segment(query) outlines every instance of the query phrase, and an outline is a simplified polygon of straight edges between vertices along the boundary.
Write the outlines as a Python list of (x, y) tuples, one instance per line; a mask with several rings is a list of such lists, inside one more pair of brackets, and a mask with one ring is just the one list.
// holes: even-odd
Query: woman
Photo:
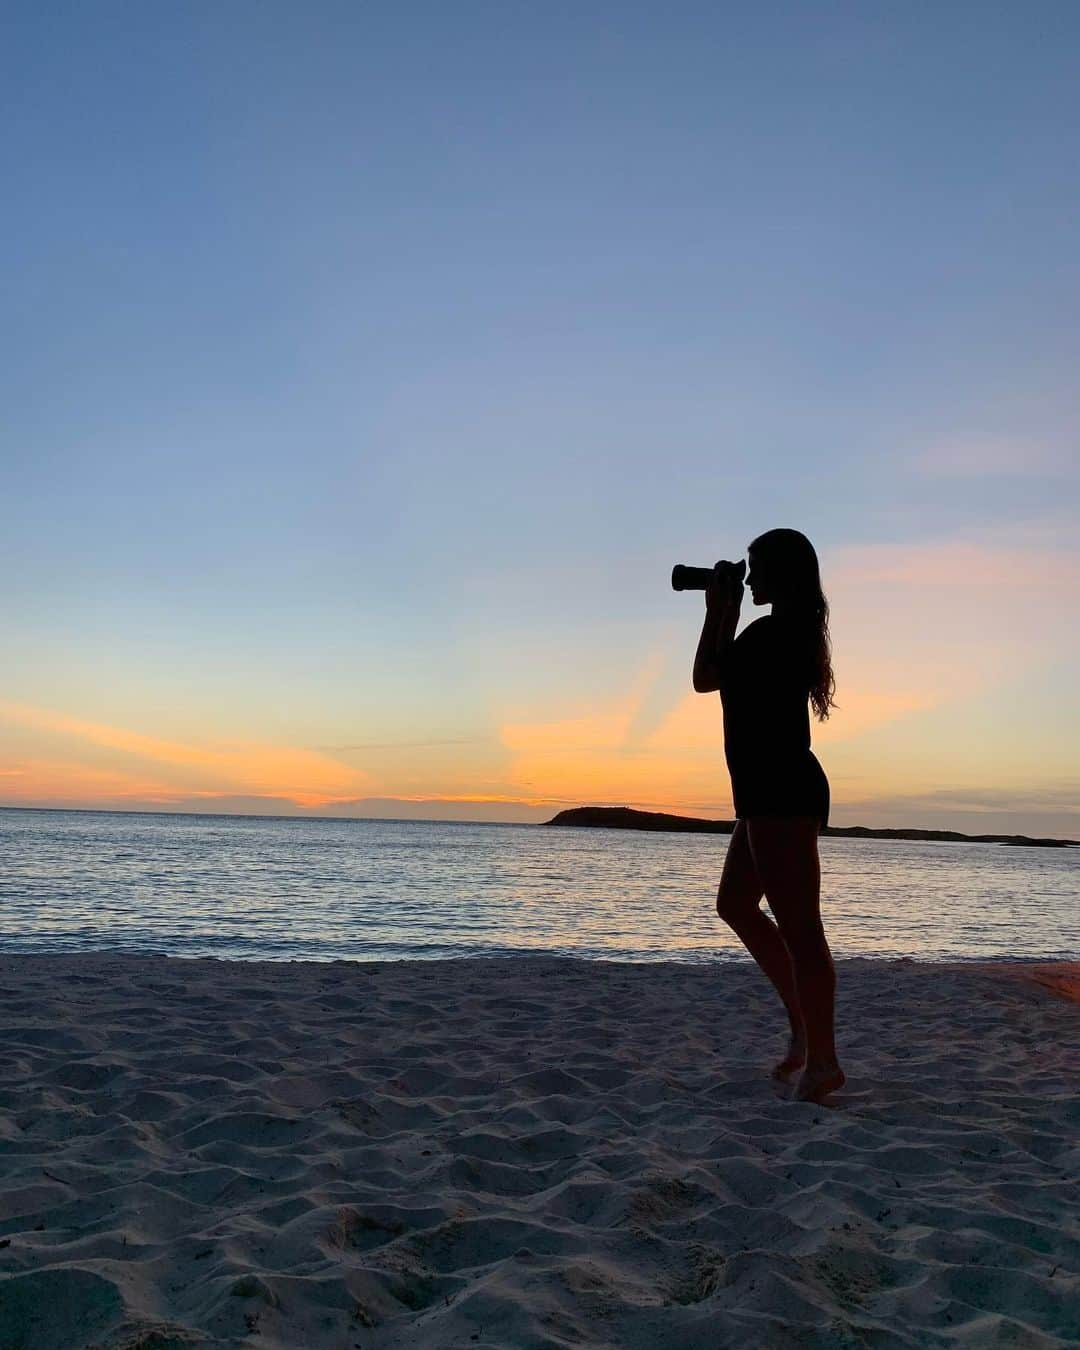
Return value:
[[(829, 784), (811, 748), (808, 700), (821, 721), (829, 715), (835, 684), (831, 667), (827, 600), (822, 592), (817, 556), (807, 537), (791, 529), (775, 529), (760, 536), (749, 545), (747, 582), (755, 605), (772, 604), (772, 614), (760, 617), (735, 638), (743, 591), (740, 565), (718, 562), (706, 594), (706, 614), (692, 673), (696, 692), (721, 692), (726, 758), (731, 776), (736, 818), (717, 895), (717, 913), (733, 929), (776, 988), (788, 1012), (791, 1036), (787, 1054), (772, 1073), (784, 1082), (801, 1069), (795, 1097), (818, 1102), (845, 1082), (834, 1045), (835, 971), (820, 915), (819, 832), (828, 822)], [(758, 907), (764, 894), (775, 922)]]

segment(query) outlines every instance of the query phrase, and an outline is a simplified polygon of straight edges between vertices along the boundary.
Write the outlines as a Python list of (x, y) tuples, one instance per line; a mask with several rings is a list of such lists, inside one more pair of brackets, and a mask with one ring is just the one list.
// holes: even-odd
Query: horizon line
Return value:
[[(338, 823), (347, 821), (408, 824), (431, 823), (468, 826), (483, 824), (519, 828), (544, 827), (551, 821), (464, 820), (459, 818), (424, 817), (280, 815), (271, 813), (175, 810), (160, 810), (129, 808), (34, 806), (0, 803), (0, 810), (11, 810), (100, 814), (126, 814), (205, 817), (296, 821), (308, 820)], [(841, 830), (916, 830), (929, 831), (938, 827), (910, 826), (867, 826), (853, 825), (826, 827)], [(734, 824), (734, 818), (682, 817), (673, 812), (656, 812), (640, 811), (640, 814), (670, 815), (676, 818), (702, 820), (711, 823)], [(609, 809), (639, 810), (631, 807), (601, 807), (591, 804), (556, 811), (556, 816), (566, 810)], [(1052, 842), (1080, 846), (1080, 840), (1061, 838)], [(1015, 838), (1036, 838), (1016, 833)], [(962, 835), (966, 832), (943, 830)], [(970, 836), (975, 843), (979, 841), (975, 836)]]

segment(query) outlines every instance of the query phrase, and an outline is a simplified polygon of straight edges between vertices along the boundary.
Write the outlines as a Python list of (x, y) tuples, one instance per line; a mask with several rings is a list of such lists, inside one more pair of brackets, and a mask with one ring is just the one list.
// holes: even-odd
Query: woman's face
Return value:
[(746, 584), (751, 593), (752, 600), (755, 605), (763, 605), (772, 603), (773, 598), (766, 568), (762, 560), (752, 549), (748, 552), (749, 568), (746, 579)]

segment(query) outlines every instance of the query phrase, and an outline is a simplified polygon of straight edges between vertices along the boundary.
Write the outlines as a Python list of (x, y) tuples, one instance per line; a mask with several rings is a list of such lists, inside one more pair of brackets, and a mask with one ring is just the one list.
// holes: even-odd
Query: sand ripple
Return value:
[(773, 995), (754, 967), (598, 964), (549, 958), (431, 963), (241, 964), (101, 955), (6, 957), (0, 964), (0, 1001), (7, 1029), (0, 1057), (0, 1345), (5, 1350), (179, 1350), (190, 1346), (418, 1350), (464, 1347), (947, 1347), (1080, 1346), (1079, 1005), (1064, 998), (1067, 969), (1039, 986), (986, 967), (855, 960), (839, 963), (839, 1043), (849, 1083), (829, 1108), (794, 1102), (766, 1073), (785, 1037)]

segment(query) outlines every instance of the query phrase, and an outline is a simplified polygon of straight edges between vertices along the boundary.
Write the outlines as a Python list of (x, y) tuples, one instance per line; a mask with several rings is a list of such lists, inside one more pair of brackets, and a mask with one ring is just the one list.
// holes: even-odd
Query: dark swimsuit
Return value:
[(738, 636), (731, 647), (720, 691), (723, 708), (725, 755), (731, 777), (736, 817), (795, 815), (816, 816), (824, 829), (828, 822), (830, 795), (828, 779), (811, 749), (808, 701), (811, 679), (800, 634), (772, 614), (755, 620)]

